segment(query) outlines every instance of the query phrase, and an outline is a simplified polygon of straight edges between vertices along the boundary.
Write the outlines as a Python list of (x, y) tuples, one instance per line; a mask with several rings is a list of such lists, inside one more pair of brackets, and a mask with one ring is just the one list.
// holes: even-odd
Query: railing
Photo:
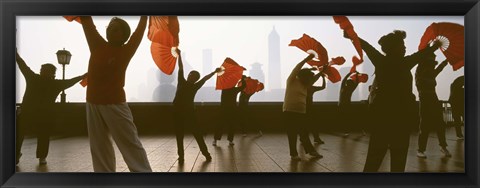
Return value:
[[(129, 103), (138, 131), (144, 133), (161, 133), (173, 131), (173, 125), (172, 112), (172, 107), (170, 103)], [(69, 133), (76, 134), (86, 134), (86, 118), (85, 103), (67, 103), (56, 108), (55, 130), (60, 134), (65, 134)], [(284, 130), (282, 119), (282, 102), (273, 102), (271, 103), (252, 103), (251, 108), (250, 127), (255, 127), (260, 126), (266, 130)], [(336, 130), (341, 126), (337, 126), (339, 117), (336, 109), (338, 108), (336, 102), (314, 102), (314, 113), (320, 114), (322, 121), (315, 121), (309, 126), (320, 126), (324, 131)], [(218, 119), (220, 112), (219, 105), (214, 103), (204, 103), (202, 104), (197, 104), (197, 120), (198, 126), (203, 127), (205, 131), (211, 131), (218, 122), (211, 120)], [(366, 101), (352, 102), (352, 107), (357, 113), (351, 118), (356, 120), (359, 126), (352, 126), (352, 130), (368, 125), (367, 105)], [(441, 101), (443, 114), (443, 119), (447, 126), (452, 126), (453, 122), (451, 106), (447, 101)], [(21, 109), (17, 105), (17, 116)]]

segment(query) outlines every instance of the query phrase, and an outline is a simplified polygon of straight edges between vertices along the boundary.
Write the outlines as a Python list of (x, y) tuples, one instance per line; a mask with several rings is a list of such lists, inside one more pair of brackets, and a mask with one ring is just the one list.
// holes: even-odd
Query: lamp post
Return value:
[[(56, 54), (57, 56), (58, 63), (62, 65), (63, 70), (62, 75), (62, 80), (65, 80), (65, 65), (67, 65), (70, 63), (71, 55), (72, 57), (71, 53), (63, 48), (63, 50), (58, 50)], [(66, 97), (65, 90), (63, 90), (61, 94), (61, 103), (65, 103), (66, 101)]]

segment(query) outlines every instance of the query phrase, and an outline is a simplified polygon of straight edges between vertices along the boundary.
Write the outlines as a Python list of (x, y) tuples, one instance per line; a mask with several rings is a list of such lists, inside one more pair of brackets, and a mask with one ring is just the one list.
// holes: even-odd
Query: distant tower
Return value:
[(155, 89), (153, 95), (153, 101), (156, 102), (169, 102), (173, 101), (175, 95), (176, 87), (174, 84), (175, 80), (176, 82), (177, 75), (177, 71), (173, 71), (172, 75), (167, 75), (164, 73), (160, 71), (156, 72), (156, 76), (160, 83)]
[(268, 37), (268, 73), (269, 77), (267, 83), (266, 81), (265, 86), (270, 89), (268, 90), (276, 89), (280, 89), (281, 87), (282, 80), (281, 79), (281, 72), (280, 51), (280, 38), (274, 26), (271, 32)]
[(252, 68), (250, 69), (249, 76), (260, 81), (260, 82), (265, 83), (265, 76), (261, 67), (263, 65), (257, 62), (256, 62), (251, 65)]
[[(260, 81), (260, 82), (264, 83), (264, 86), (267, 87), (265, 84), (265, 76), (263, 71), (261, 67), (263, 65), (255, 61), (255, 63), (251, 64), (251, 68), (249, 72), (249, 76)], [(265, 101), (267, 96), (266, 93), (265, 88), (264, 90), (257, 93), (253, 95), (250, 101)]]
[[(203, 54), (202, 61), (202, 66), (203, 64), (202, 71), (202, 75), (206, 75), (212, 72), (213, 71), (212, 66), (212, 49), (203, 49), (202, 54)], [(213, 80), (215, 79), (209, 79), (205, 84), (205, 86), (212, 86), (213, 84)]]

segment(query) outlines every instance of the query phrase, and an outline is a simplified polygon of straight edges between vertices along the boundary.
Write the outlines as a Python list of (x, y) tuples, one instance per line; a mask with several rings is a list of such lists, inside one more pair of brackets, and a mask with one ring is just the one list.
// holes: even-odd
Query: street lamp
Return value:
[[(62, 80), (65, 80), (65, 65), (67, 65), (70, 63), (71, 55), (72, 57), (71, 53), (64, 48), (63, 50), (58, 50), (56, 54), (57, 56), (58, 63), (62, 65), (63, 69)], [(65, 103), (66, 101), (66, 97), (65, 90), (63, 90), (61, 94), (61, 103)]]

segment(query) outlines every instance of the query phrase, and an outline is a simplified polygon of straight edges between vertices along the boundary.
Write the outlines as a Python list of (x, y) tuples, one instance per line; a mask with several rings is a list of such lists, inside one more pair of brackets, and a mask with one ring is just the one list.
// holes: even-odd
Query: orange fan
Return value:
[(79, 23), (81, 24), (81, 17), (79, 16), (62, 16), (70, 22), (72, 22), (74, 20)]
[[(244, 90), (243, 91), (247, 94), (255, 94), (253, 93), (257, 92), (257, 88), (259, 83), (259, 81), (255, 79), (250, 78), (252, 77), (248, 77), (245, 79), (246, 85), (246, 86)], [(239, 86), (242, 86), (241, 82), (240, 81)]]
[(86, 76), (81, 80), (80, 84), (82, 87), (86, 87), (88, 84), (88, 75)]
[(350, 76), (350, 77), (354, 82), (361, 83), (366, 83), (368, 80), (368, 75), (366, 74), (359, 73), (355, 73)]
[(330, 66), (328, 67), (324, 70), (324, 72), (327, 76), (328, 79), (333, 83), (339, 82), (341, 79), (341, 77), (339, 71), (335, 68)]
[(256, 92), (257, 91), (258, 92), (263, 90), (264, 88), (264, 84), (260, 82), (259, 82), (257, 86)]
[(292, 40), (289, 46), (295, 46), (307, 53), (309, 54), (313, 54), (315, 58), (311, 61), (307, 62), (309, 65), (319, 67), (328, 63), (328, 54), (325, 48), (318, 41), (306, 34), (302, 34), (304, 35), (300, 38), (296, 40)]
[(318, 69), (320, 71), (324, 70), (323, 71), (323, 74), (326, 75), (329, 80), (333, 83), (335, 83), (341, 80), (341, 77), (339, 71), (335, 68), (331, 66), (323, 66)]
[(232, 59), (227, 57), (224, 61), (221, 67), (222, 71), (218, 73), (217, 72), (216, 90), (220, 90), (233, 88), (238, 82), (242, 77), (244, 69), (245, 71), (246, 69), (245, 68), (239, 65), (233, 60)]
[(356, 67), (355, 63), (354, 63), (350, 70), (350, 72), (356, 72), (357, 70), (356, 71)]
[(336, 68), (332, 67), (334, 65), (341, 65), (345, 63), (345, 59), (341, 56), (339, 56), (335, 58), (331, 58), (333, 59), (325, 65), (317, 68), (318, 71), (322, 71), (323, 69), (323, 74), (326, 75), (329, 80), (333, 83), (335, 83), (341, 80), (341, 78), (340, 74)]
[(329, 65), (343, 65), (346, 61), (344, 57), (340, 56), (337, 57), (334, 58), (333, 57), (329, 63)]
[(361, 64), (363, 61), (363, 51), (361, 45), (360, 40), (357, 34), (354, 30), (354, 27), (346, 16), (333, 16), (334, 22), (338, 24), (339, 24), (340, 28), (346, 33), (351, 40), (356, 50), (360, 57), (355, 56), (351, 58), (354, 65), (355, 66)]
[(149, 22), (149, 26), (148, 37), (152, 42), (157, 42), (166, 45), (178, 46), (179, 42), (179, 36), (178, 38), (179, 30), (179, 26), (178, 17), (176, 16), (150, 16)]
[(459, 24), (446, 22), (442, 22), (438, 23), (432, 23), (426, 30), (422, 38), (419, 46), (419, 50), (423, 49), (428, 46), (431, 42), (436, 40), (440, 41), (442, 45), (441, 45), (440, 49), (443, 53), (455, 71), (464, 66), (464, 26)]
[(169, 46), (163, 45), (160, 43), (152, 42), (151, 47), (151, 51), (152, 57), (155, 63), (159, 69), (163, 72), (168, 75), (172, 74), (175, 68), (176, 62), (178, 55), (175, 50), (177, 49)]
[(179, 32), (179, 24), (177, 16), (150, 16), (149, 22), (149, 26), (148, 37), (152, 42), (151, 47), (151, 53), (154, 61), (158, 68), (167, 75), (171, 75), (173, 73), (178, 55), (176, 52), (179, 42), (178, 34)]

